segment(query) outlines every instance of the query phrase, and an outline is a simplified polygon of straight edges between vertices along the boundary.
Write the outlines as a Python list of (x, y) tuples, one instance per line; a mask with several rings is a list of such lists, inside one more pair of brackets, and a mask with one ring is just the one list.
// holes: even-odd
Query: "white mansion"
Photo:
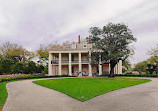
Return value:
[[(77, 72), (83, 72), (85, 75), (92, 76), (92, 74), (99, 74), (97, 75), (105, 74), (109, 74), (110, 70), (110, 64), (96, 65), (92, 65), (90, 64), (88, 59), (88, 55), (92, 53), (90, 53), (92, 46), (92, 44), (85, 39), (84, 40), (80, 40), (80, 35), (78, 38), (78, 42), (73, 42), (70, 44), (68, 44), (54, 48), (53, 50), (49, 51), (49, 66), (48, 71), (49, 69), (49, 75), (71, 75), (69, 76), (77, 75)], [(115, 66), (114, 73), (117, 74), (122, 74), (122, 61), (120, 60), (118, 64)], [(89, 38), (90, 40), (90, 37)]]

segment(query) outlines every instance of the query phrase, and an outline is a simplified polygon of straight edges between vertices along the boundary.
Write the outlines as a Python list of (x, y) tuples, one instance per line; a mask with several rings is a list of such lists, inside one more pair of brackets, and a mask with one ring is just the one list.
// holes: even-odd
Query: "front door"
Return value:
[(96, 72), (99, 73), (99, 69), (100, 68), (96, 67)]
[(74, 67), (72, 67), (72, 73), (74, 73)]
[(72, 55), (71, 60), (72, 61), (74, 61), (74, 55)]

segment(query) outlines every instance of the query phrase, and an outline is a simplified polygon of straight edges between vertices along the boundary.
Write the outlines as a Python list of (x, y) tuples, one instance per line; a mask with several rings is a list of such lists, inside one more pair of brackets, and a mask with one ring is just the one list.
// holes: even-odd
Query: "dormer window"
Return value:
[(84, 42), (83, 44), (83, 48), (87, 48), (87, 42)]
[(76, 42), (72, 43), (72, 49), (76, 49), (76, 43), (74, 43)]

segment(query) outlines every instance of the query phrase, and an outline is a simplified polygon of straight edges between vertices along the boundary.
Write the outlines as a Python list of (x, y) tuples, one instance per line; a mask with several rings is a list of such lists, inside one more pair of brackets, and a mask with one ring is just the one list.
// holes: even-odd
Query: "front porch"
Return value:
[[(79, 71), (79, 64), (72, 64), (71, 67), (71, 72), (68, 71), (70, 71), (69, 69), (69, 65), (63, 65), (65, 64), (61, 65), (61, 75), (69, 75), (71, 73), (70, 77), (71, 76), (78, 76), (80, 72), (81, 74), (82, 72), (82, 75), (86, 76), (99, 75), (99, 66), (97, 65), (92, 65), (90, 69), (89, 64), (81, 64), (81, 71)], [(109, 72), (109, 64), (105, 64), (101, 66), (101, 68), (102, 70), (101, 69), (102, 74), (108, 74)], [(53, 73), (55, 75), (59, 75), (59, 66), (57, 65), (52, 65)], [(90, 73), (91, 71), (91, 75)]]

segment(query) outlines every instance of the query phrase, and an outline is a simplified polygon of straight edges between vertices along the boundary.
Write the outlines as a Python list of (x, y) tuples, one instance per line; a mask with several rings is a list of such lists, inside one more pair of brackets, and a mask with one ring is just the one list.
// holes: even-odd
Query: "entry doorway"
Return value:
[(74, 73), (74, 67), (72, 67), (72, 73)]
[(74, 61), (74, 55), (72, 55), (71, 60), (72, 61)]

